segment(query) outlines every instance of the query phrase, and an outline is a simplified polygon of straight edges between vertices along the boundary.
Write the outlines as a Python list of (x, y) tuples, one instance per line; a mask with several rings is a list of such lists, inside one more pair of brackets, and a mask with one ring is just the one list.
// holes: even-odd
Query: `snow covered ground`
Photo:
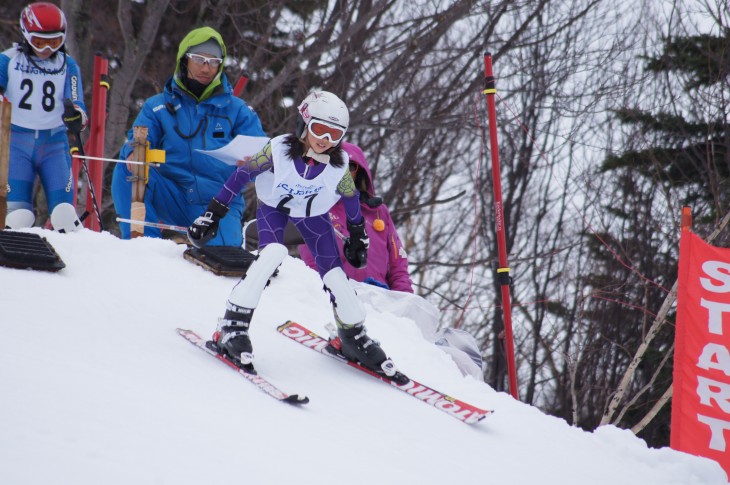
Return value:
[(168, 241), (149, 239), (126, 241), (88, 231), (67, 235), (33, 229), (51, 242), (68, 267), (57, 273), (0, 268), (0, 485), (112, 485), (236, 483), (257, 484), (369, 484), (654, 485), (727, 484), (726, 475), (716, 462), (666, 449), (650, 449), (630, 432), (607, 426), (588, 434), (469, 377), (463, 377), (449, 356), (423, 338), (414, 321), (367, 306), (369, 333), (379, 339), (402, 371), (425, 384), (496, 413), (475, 425), (467, 425), (364, 374), (337, 363), (278, 334), (275, 327), (291, 318), (326, 336), (324, 325), (333, 319), (319, 277), (299, 260), (288, 258), (264, 294), (251, 329), (258, 371), (288, 392), (306, 394), (312, 401), (302, 408), (276, 402), (228, 368), (176, 335), (175, 327), (187, 327), (209, 337), (237, 278), (215, 276), (181, 258), (184, 248)]

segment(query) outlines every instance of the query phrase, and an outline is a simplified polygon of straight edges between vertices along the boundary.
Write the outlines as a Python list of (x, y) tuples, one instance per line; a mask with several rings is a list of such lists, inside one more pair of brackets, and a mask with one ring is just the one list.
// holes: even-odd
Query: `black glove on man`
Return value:
[(217, 230), (219, 225), (219, 221), (228, 213), (228, 207), (219, 202), (214, 197), (208, 205), (205, 213), (197, 218), (187, 230), (188, 237), (192, 244), (197, 248), (201, 248), (217, 235)]
[(70, 98), (69, 99), (64, 100), (64, 111), (62, 117), (64, 123), (69, 131), (73, 133), (80, 133), (85, 127), (85, 121), (86, 117), (85, 113), (72, 102)]
[(365, 219), (363, 218), (360, 224), (355, 225), (348, 222), (347, 227), (349, 233), (349, 237), (345, 239), (344, 246), (344, 253), (347, 260), (353, 267), (360, 269), (366, 267), (367, 263), (367, 251), (369, 247), (369, 239), (366, 233), (365, 226)]

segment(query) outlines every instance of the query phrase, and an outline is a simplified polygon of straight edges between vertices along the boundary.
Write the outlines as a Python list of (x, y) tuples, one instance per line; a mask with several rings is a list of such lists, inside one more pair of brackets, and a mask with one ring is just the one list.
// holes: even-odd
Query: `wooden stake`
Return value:
[[(144, 201), (147, 178), (148, 165), (133, 165), (131, 169), (133, 177), (132, 182), (132, 194), (131, 215), (130, 219), (138, 221), (144, 221), (146, 216), (146, 209)], [(133, 160), (139, 162), (146, 162), (146, 156), (148, 128), (141, 126), (135, 126), (133, 129), (133, 141), (134, 145), (133, 154)], [(131, 238), (144, 236), (144, 226), (140, 224), (131, 224)]]
[(1, 103), (0, 120), (0, 230), (4, 229), (6, 225), (9, 164), (11, 121), (11, 105), (9, 101), (3, 98)]

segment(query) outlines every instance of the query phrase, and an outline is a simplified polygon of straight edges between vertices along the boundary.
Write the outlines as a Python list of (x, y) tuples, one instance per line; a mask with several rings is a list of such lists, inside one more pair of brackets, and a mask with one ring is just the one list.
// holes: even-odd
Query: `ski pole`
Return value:
[[(72, 153), (74, 149), (81, 155), (80, 159), (84, 170), (92, 199), (93, 207), (98, 219), (100, 232), (104, 230), (101, 211), (98, 206), (98, 202), (95, 193), (94, 187), (90, 177), (88, 167), (84, 159), (85, 157), (80, 132), (76, 131), (77, 132), (72, 132), (76, 141), (72, 149)], [(64, 100), (64, 107), (65, 111), (64, 116), (69, 117), (73, 115), (73, 113), (76, 109), (73, 104), (72, 100), (68, 98)]]
[(116, 221), (119, 222), (133, 224), (144, 226), (153, 227), (163, 229), (167, 229), (183, 233), (187, 233), (187, 228), (182, 226), (170, 225), (162, 223), (158, 223), (122, 218), (116, 217)]

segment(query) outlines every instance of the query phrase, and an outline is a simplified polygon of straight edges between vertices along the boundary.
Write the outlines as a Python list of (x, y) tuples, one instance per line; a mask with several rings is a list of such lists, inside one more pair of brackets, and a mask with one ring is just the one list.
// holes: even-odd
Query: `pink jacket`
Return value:
[[(375, 208), (371, 207), (361, 198), (361, 211), (365, 219), (367, 233), (370, 242), (367, 265), (364, 269), (357, 269), (351, 266), (346, 260), (343, 253), (343, 242), (338, 236), (337, 240), (344, 271), (349, 278), (362, 282), (368, 278), (373, 278), (378, 282), (387, 284), (391, 290), (413, 293), (412, 282), (409, 275), (407, 256), (395, 228), (386, 204), (382, 204)], [(371, 197), (375, 194), (370, 170), (362, 150), (357, 146), (343, 141), (343, 148), (348, 154), (351, 162), (357, 163), (366, 176), (368, 189), (367, 193)], [(335, 230), (345, 237), (349, 236), (347, 228), (344, 206), (340, 200), (329, 212)], [(302, 260), (309, 266), (316, 269), (314, 260), (306, 245), (300, 245), (299, 249)], [(378, 231), (373, 226), (373, 222), (378, 219), (384, 221), (384, 230)]]

